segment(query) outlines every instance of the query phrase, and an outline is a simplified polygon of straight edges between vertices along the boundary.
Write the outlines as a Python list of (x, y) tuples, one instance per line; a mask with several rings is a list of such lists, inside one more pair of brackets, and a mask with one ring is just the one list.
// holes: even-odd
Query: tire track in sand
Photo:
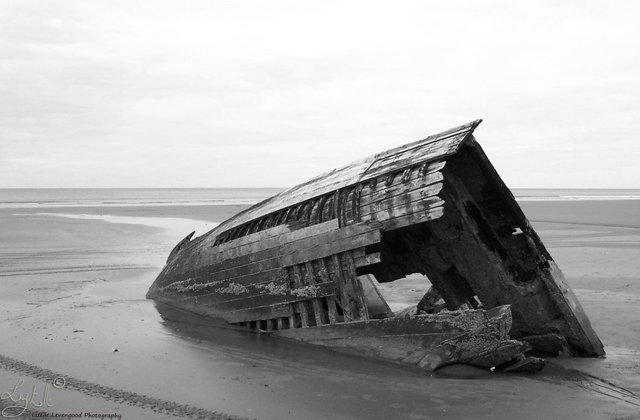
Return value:
[(155, 411), (159, 413), (182, 417), (217, 420), (249, 420), (246, 418), (199, 408), (193, 406), (155, 398), (133, 392), (121, 390), (91, 382), (81, 380), (8, 357), (0, 355), (0, 368), (5, 370), (35, 378), (49, 383), (56, 378), (64, 378), (64, 389), (77, 391), (86, 395)]

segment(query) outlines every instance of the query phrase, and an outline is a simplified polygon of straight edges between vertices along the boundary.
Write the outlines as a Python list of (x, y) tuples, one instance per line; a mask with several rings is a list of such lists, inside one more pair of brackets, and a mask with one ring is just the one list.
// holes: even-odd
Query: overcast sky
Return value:
[(385, 1), (132, 1), (56, 1), (0, 0), (0, 187), (288, 187), (337, 166), (479, 118), (485, 119), (475, 135), (509, 187), (640, 188), (640, 1)]

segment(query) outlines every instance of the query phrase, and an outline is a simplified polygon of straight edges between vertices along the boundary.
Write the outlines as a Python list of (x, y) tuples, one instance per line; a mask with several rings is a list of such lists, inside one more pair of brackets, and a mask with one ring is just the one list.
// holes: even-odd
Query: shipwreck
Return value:
[[(603, 347), (576, 297), (513, 197), (472, 135), (481, 119), (452, 129), (327, 172), (240, 212), (197, 239), (189, 235), (172, 249), (166, 264), (147, 293), (147, 297), (183, 310), (219, 319), (234, 326), (358, 354), (415, 365), (430, 371), (455, 362), (493, 369), (531, 371), (540, 370), (545, 360), (530, 355), (567, 353), (577, 356), (603, 356)], [(376, 284), (395, 281), (413, 273), (425, 274), (431, 286), (414, 311), (393, 314)]]

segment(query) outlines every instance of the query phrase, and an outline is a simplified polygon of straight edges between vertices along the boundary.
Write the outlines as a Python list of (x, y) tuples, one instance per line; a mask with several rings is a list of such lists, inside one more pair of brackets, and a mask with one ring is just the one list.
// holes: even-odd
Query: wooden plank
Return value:
[(338, 195), (337, 206), (337, 211), (336, 215), (339, 222), (340, 227), (346, 226), (345, 208), (346, 206), (346, 198), (348, 193), (349, 192), (345, 189), (339, 191)]
[(376, 226), (382, 230), (388, 231), (408, 226), (433, 220), (440, 218), (444, 213), (444, 209), (442, 205), (430, 208), (428, 212), (418, 214), (416, 213), (408, 214), (390, 219), (370, 222), (372, 226)]
[[(446, 161), (438, 161), (436, 162), (419, 164), (418, 166), (415, 166), (408, 181), (418, 181), (442, 170), (446, 166)], [(362, 193), (362, 197), (374, 194), (379, 190), (381, 194), (384, 190), (384, 182), (386, 177), (382, 175), (379, 180), (375, 178), (362, 183), (364, 187)], [(393, 188), (403, 184), (402, 177), (395, 177), (392, 184), (388, 188)]]
[(400, 152), (408, 150), (421, 145), (428, 144), (445, 140), (453, 136), (455, 136), (463, 132), (471, 133), (481, 122), (483, 120), (476, 120), (465, 124), (427, 137), (427, 138), (412, 142), (381, 153), (376, 156), (380, 159), (384, 158), (390, 155), (395, 155)]
[(327, 198), (325, 202), (323, 207), (322, 212), (319, 216), (319, 222), (325, 221), (328, 220), (333, 219), (335, 218), (334, 213), (334, 196), (331, 194), (327, 194), (325, 197)]
[(291, 211), (291, 207), (288, 207), (290, 208), (280, 210), (275, 213), (277, 216), (274, 221), (274, 227), (279, 225), (284, 224), (290, 211)]
[(292, 314), (291, 306), (286, 304), (282, 304), (280, 305), (275, 305), (227, 312), (223, 313), (223, 317), (228, 323), (246, 322), (291, 316)]
[(262, 227), (264, 230), (271, 229), (279, 225), (280, 224), (276, 222), (279, 216), (280, 215), (276, 212), (271, 214), (266, 217), (265, 218), (265, 222)]
[(454, 153), (463, 141), (468, 133), (463, 133), (441, 142), (433, 143), (421, 146), (415, 149), (406, 151), (384, 160), (379, 160), (367, 170), (361, 179), (363, 181), (389, 173), (401, 171), (417, 164), (434, 159), (441, 159)]
[(384, 221), (404, 216), (409, 214), (426, 215), (432, 208), (444, 205), (444, 201), (438, 197), (434, 196), (427, 199), (420, 199), (413, 202), (400, 204), (395, 206), (378, 212), (366, 213), (363, 212), (362, 218), (363, 222), (378, 221)]
[(345, 225), (349, 225), (355, 223), (355, 213), (354, 209), (355, 203), (355, 187), (353, 188), (349, 188), (345, 198), (344, 207), (343, 214), (344, 212), (344, 219)]
[(363, 292), (363, 298), (369, 312), (369, 318), (386, 317), (393, 316), (393, 312), (380, 292), (377, 286), (377, 282), (374, 275), (368, 274), (358, 276), (359, 282)]
[[(406, 169), (417, 166), (429, 161), (431, 157), (429, 153), (426, 153), (426, 156), (422, 156), (418, 157), (411, 155), (406, 156), (404, 159), (390, 161), (386, 163), (376, 163), (362, 179), (363, 182), (367, 182), (373, 178), (385, 177), (392, 174), (399, 176)], [(433, 154), (439, 159), (448, 158), (449, 154), (440, 152)], [(386, 182), (391, 182), (391, 179)]]
[[(418, 166), (424, 162), (428, 162), (431, 158), (427, 156), (417, 159), (409, 155), (407, 158), (401, 161), (397, 161), (391, 162), (387, 165), (374, 167), (375, 171), (363, 178), (363, 182), (369, 182), (372, 178), (383, 177), (389, 174), (398, 174), (399, 177), (403, 171), (412, 167)], [(439, 152), (434, 154), (438, 159), (447, 158), (454, 154), (457, 149), (457, 146), (450, 149), (452, 150)]]
[(362, 219), (368, 214), (388, 211), (395, 207), (401, 207), (406, 206), (411, 203), (426, 202), (431, 198), (439, 194), (442, 189), (443, 183), (436, 183), (423, 188), (417, 189), (394, 195), (390, 195), (384, 199), (380, 200), (376, 202), (362, 205), (361, 214)]
[(410, 179), (404, 183), (394, 182), (390, 187), (378, 186), (373, 192), (369, 187), (364, 190), (360, 199), (360, 206), (368, 205), (389, 199), (389, 197), (410, 193), (414, 191), (429, 187), (444, 180), (441, 172), (434, 172), (423, 177), (419, 176)]
[(320, 283), (308, 286), (303, 285), (292, 289), (283, 294), (279, 294), (265, 293), (256, 295), (241, 297), (224, 301), (218, 301), (212, 300), (206, 301), (200, 296), (198, 300), (201, 305), (205, 306), (209, 305), (217, 307), (221, 309), (229, 309), (233, 310), (238, 309), (265, 306), (275, 304), (300, 302), (305, 300), (318, 299), (323, 297), (335, 295), (335, 286), (333, 282), (329, 281), (328, 282)]
[(366, 254), (366, 249), (365, 247), (361, 247), (361, 248), (352, 249), (352, 254), (354, 258), (360, 258), (365, 256)]
[[(220, 282), (226, 280), (233, 281), (252, 274), (270, 271), (281, 267), (279, 255), (273, 257), (242, 265), (236, 265), (226, 269), (218, 269), (222, 265), (211, 266), (207, 267), (205, 276), (208, 276)], [(237, 261), (230, 261), (229, 264), (235, 263)], [(244, 280), (242, 284), (247, 284)]]
[[(318, 231), (329, 231), (335, 228), (330, 223), (326, 225), (320, 224), (312, 230), (290, 230), (289, 226), (283, 225), (277, 226), (268, 230), (274, 229), (272, 233), (277, 229), (282, 229), (281, 234), (267, 235), (256, 240), (245, 243), (238, 242), (245, 238), (240, 238), (214, 247), (214, 252), (209, 252), (206, 241), (198, 246), (204, 250), (200, 256), (203, 260), (198, 262), (200, 265), (205, 264), (210, 265), (223, 262), (234, 258), (253, 253), (276, 246), (283, 240), (293, 241), (298, 240), (307, 236), (312, 236), (318, 233)], [(267, 231), (263, 231), (251, 235), (259, 235)], [(229, 244), (233, 245), (235, 242), (235, 246), (230, 246)]]
[[(230, 301), (249, 298), (267, 293), (269, 289), (278, 289), (280, 284), (283, 284), (281, 278), (283, 274), (286, 275), (286, 270), (280, 268), (278, 275), (261, 282), (250, 282), (247, 286), (234, 282), (213, 282), (203, 285), (208, 287), (198, 295), (198, 292), (188, 293), (171, 293), (163, 292), (164, 295), (171, 296), (172, 301), (179, 303), (187, 301), (195, 297), (202, 305), (211, 303), (218, 304)], [(254, 273), (246, 279), (249, 281), (266, 273)], [(288, 294), (289, 288), (286, 285)], [(286, 294), (282, 290), (281, 294)]]
[[(329, 324), (335, 324), (337, 321), (337, 312), (336, 307), (335, 296), (327, 296), (326, 299), (328, 310), (328, 314)], [(323, 258), (316, 260), (318, 267), (318, 277), (322, 283), (331, 282), (335, 285), (331, 280), (329, 276), (325, 259)], [(340, 294), (336, 288), (336, 295)]]
[(345, 290), (346, 286), (346, 281), (343, 274), (341, 261), (340, 260), (340, 254), (332, 254), (329, 259), (330, 263), (330, 271), (329, 269), (330, 276), (336, 285), (336, 289), (340, 293), (335, 295), (340, 297), (339, 298), (342, 309), (344, 320), (344, 322), (349, 322), (354, 320), (354, 315), (353, 315), (350, 302), (349, 297)]
[[(262, 248), (268, 245), (267, 249), (251, 253), (252, 249), (246, 249), (247, 254), (225, 260), (215, 264), (210, 264), (214, 259), (221, 259), (220, 255), (197, 262), (185, 261), (181, 266), (183, 270), (176, 269), (171, 275), (176, 277), (183, 273), (191, 277), (205, 278), (208, 282), (212, 276), (219, 280), (236, 277), (255, 271), (262, 271), (275, 268), (281, 265), (278, 261), (265, 262), (252, 268), (239, 268), (264, 260), (310, 247), (314, 241), (323, 240), (333, 241), (337, 234), (339, 237), (343, 233), (337, 233), (337, 221), (333, 220), (328, 223), (312, 226), (305, 232), (293, 232), (282, 237), (272, 243), (262, 244)], [(198, 265), (204, 267), (195, 272), (188, 272), (189, 267)], [(315, 234), (315, 236), (308, 236), (304, 233)], [(330, 236), (317, 236), (325, 233)], [(246, 250), (241, 247), (235, 250)], [(233, 270), (227, 273), (223, 270)], [(347, 235), (352, 231), (346, 231)], [(320, 229), (311, 229), (316, 227)]]
[(304, 227), (308, 225), (308, 221), (311, 209), (312, 208), (311, 201), (306, 201), (301, 204), (300, 211), (298, 212), (298, 216), (294, 223), (290, 223), (293, 225), (297, 225), (301, 227)]
[[(217, 282), (236, 282), (243, 285), (247, 285), (256, 282), (260, 283), (272, 280), (276, 270), (284, 266), (289, 266), (324, 257), (333, 253), (380, 242), (380, 233), (366, 225), (353, 225), (346, 228), (339, 229), (291, 243), (285, 244), (278, 248), (274, 248), (236, 259), (227, 261), (223, 264), (206, 267), (197, 273), (191, 273), (195, 283), (206, 282), (210, 283)], [(271, 273), (263, 280), (259, 279), (261, 273)], [(250, 260), (261, 259), (244, 265), (238, 264)], [(227, 266), (231, 267), (223, 271), (219, 268)]]
[[(317, 231), (312, 231), (315, 235), (309, 235), (293, 240), (287, 234), (278, 242), (278, 246), (269, 247), (268, 249), (253, 251), (253, 253), (239, 257), (243, 259), (225, 261), (222, 265), (211, 267), (211, 272), (216, 271), (221, 271), (222, 267), (234, 267), (255, 262), (280, 255), (284, 255), (313, 247), (319, 242), (331, 242), (359, 234), (371, 231), (372, 229), (365, 225), (356, 225), (341, 229), (337, 229), (337, 220), (332, 220), (330, 224), (325, 225), (325, 228)], [(333, 229), (326, 230), (329, 226)], [(306, 229), (314, 228), (312, 227)]]
[[(294, 304), (295, 312), (300, 313), (302, 326), (304, 328), (310, 326), (309, 319), (309, 313), (306, 304), (303, 302), (299, 301)], [(291, 280), (296, 288), (302, 288), (303, 286), (300, 270), (300, 268), (297, 264), (288, 269)]]
[[(174, 282), (160, 289), (163, 294), (171, 294), (177, 297), (182, 295), (187, 296), (197, 295), (202, 298), (211, 295), (215, 295), (217, 300), (226, 295), (231, 297), (250, 292), (242, 289), (251, 286), (255, 287), (259, 285), (272, 282), (279, 284), (282, 283), (283, 269), (281, 268), (271, 270), (251, 273), (241, 277), (217, 281), (212, 276), (205, 274), (199, 276), (195, 276), (188, 280)], [(237, 289), (226, 292), (223, 289), (230, 287)]]
[[(332, 231), (338, 228), (338, 224), (337, 220), (329, 220), (329, 221), (292, 231), (285, 225), (281, 225), (252, 235), (259, 235), (268, 231), (274, 234), (266, 234), (258, 239), (245, 242), (243, 241), (246, 237), (224, 243), (215, 247), (215, 252), (208, 252), (212, 255), (203, 263), (208, 264), (213, 264), (248, 254), (253, 254), (257, 252), (280, 246), (284, 243), (291, 243), (309, 237), (315, 236), (319, 234)], [(276, 233), (279, 229), (280, 233)]]
[[(320, 301), (321, 297), (317, 297), (311, 300), (311, 301), (316, 321), (316, 325), (323, 325), (328, 323), (324, 314), (324, 310)], [(316, 281), (312, 262), (307, 262), (302, 265), (305, 281), (309, 286), (317, 287), (318, 282)], [(335, 287), (331, 281), (327, 284), (331, 285), (331, 289), (335, 294)]]
[[(225, 278), (211, 282), (212, 283), (216, 284), (216, 289), (211, 292), (221, 294), (221, 289), (228, 287), (232, 284), (247, 287), (266, 284), (267, 283), (273, 282), (277, 284), (282, 284), (283, 270), (282, 266), (271, 269), (265, 269), (264, 271), (256, 270), (238, 274), (237, 276)], [(211, 273), (209, 278), (217, 278), (216, 273)]]
[(362, 191), (364, 187), (363, 183), (355, 186), (354, 191), (354, 196), (352, 202), (353, 211), (354, 215), (354, 220), (356, 223), (360, 222), (360, 203)]
[(363, 206), (362, 213), (363, 222), (367, 220), (372, 216), (374, 218), (380, 218), (379, 214), (386, 213), (395, 214), (399, 212), (402, 213), (402, 209), (412, 210), (416, 209), (425, 208), (432, 205), (442, 199), (438, 195), (442, 188), (442, 184), (438, 183), (427, 188), (410, 192), (411, 193), (391, 197), (387, 200), (365, 206)]
[(336, 305), (336, 296), (328, 296), (326, 298), (325, 297), (328, 309), (328, 313), (327, 313), (329, 321), (329, 324), (334, 324), (338, 322), (339, 322), (338, 317)]
[(360, 320), (361, 318), (360, 309), (358, 303), (356, 290), (350, 272), (348, 263), (351, 259), (351, 253), (347, 251), (340, 254), (340, 264), (339, 269), (340, 269), (343, 281), (345, 297), (346, 297), (344, 304), (348, 305), (354, 321)]
[(381, 239), (380, 231), (375, 230), (371, 231), (333, 241), (319, 241), (315, 247), (302, 250), (298, 252), (290, 254), (282, 258), (282, 262), (283, 266), (290, 266), (329, 256), (336, 253), (342, 252), (372, 244), (379, 243)]
[(461, 134), (442, 141), (428, 144), (424, 144), (411, 150), (404, 151), (390, 157), (377, 160), (367, 171), (363, 178), (369, 178), (376, 172), (378, 176), (384, 173), (397, 173), (413, 166), (439, 158), (445, 157), (451, 152), (456, 150), (462, 142), (466, 134)]
[(345, 278), (345, 284), (347, 284), (347, 292), (350, 296), (351, 302), (355, 303), (358, 315), (357, 320), (365, 320), (369, 319), (368, 309), (363, 297), (364, 295), (361, 285), (356, 272), (355, 266), (351, 252), (346, 252), (342, 254), (341, 263), (342, 261), (343, 274)]
[(321, 217), (323, 210), (325, 204), (329, 196), (325, 195), (316, 200), (310, 216), (310, 223), (312, 224), (316, 224), (321, 222)]
[(367, 266), (379, 263), (381, 262), (381, 252), (375, 252), (377, 253), (367, 254), (358, 257), (354, 257), (354, 263), (356, 268), (361, 267)]
[(424, 161), (423, 156), (426, 154), (437, 154), (443, 150), (448, 150), (452, 144), (457, 146), (470, 132), (464, 130), (447, 136), (437, 138), (432, 141), (426, 141), (403, 146), (395, 150), (395, 153), (388, 153), (380, 154), (372, 165), (366, 172), (365, 176), (369, 175), (374, 168), (387, 165), (391, 162), (399, 162), (408, 158), (412, 157), (416, 160)]

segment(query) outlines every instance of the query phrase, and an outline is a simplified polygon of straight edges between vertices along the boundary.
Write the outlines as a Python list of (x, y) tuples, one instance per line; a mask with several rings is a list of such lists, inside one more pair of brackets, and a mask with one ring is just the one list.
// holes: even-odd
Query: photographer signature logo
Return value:
[(0, 416), (4, 418), (12, 418), (22, 416), (29, 408), (37, 408), (52, 407), (53, 403), (51, 399), (50, 392), (51, 387), (58, 389), (64, 388), (66, 381), (64, 377), (57, 377), (50, 383), (34, 383), (31, 388), (25, 387), (24, 379), (19, 379), (15, 386), (0, 394), (0, 407), (4, 407), (0, 412)]

